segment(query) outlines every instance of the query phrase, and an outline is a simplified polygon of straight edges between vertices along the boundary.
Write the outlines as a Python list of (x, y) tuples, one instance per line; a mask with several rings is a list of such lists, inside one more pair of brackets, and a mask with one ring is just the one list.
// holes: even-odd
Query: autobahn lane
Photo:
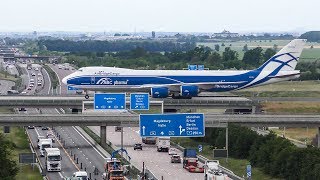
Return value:
[[(31, 87), (27, 83), (27, 87), (28, 87), (32, 88), (29, 90), (25, 90), (29, 96), (29, 94), (49, 94), (49, 91), (51, 86), (48, 73), (44, 72), (46, 70), (42, 70), (41, 66), (37, 64), (33, 64), (31, 70), (27, 70), (27, 69), (26, 65), (22, 65), (22, 66), (24, 70), (22, 71), (27, 73), (28, 80), (25, 82), (29, 83), (29, 79), (34, 79), (34, 82), (35, 86)], [(52, 147), (57, 147), (60, 149), (62, 160), (62, 168), (61, 172), (53, 172), (47, 173), (48, 180), (49, 179), (60, 179), (66, 176), (72, 176), (73, 172), (77, 171), (78, 170), (71, 158), (68, 155), (59, 141), (56, 140), (56, 144)], [(54, 114), (58, 113), (57, 109), (50, 108), (26, 108), (27, 112), (25, 113), (32, 114), (37, 114), (41, 113), (50, 114)], [(31, 140), (31, 142), (34, 142), (35, 146), (36, 148), (38, 136), (42, 136), (46, 137), (46, 132), (42, 131), (41, 128), (36, 127), (34, 131), (28, 129)], [(40, 78), (43, 79), (41, 85), (42, 86), (38, 86), (38, 81), (40, 81), (39, 77)], [(41, 161), (41, 163), (43, 168), (45, 168), (44, 164), (44, 160)], [(36, 72), (35, 68), (39, 68)]]
[[(67, 87), (66, 85), (62, 83), (62, 79), (68, 75), (74, 72), (73, 68), (70, 66), (69, 65), (69, 70), (65, 70), (63, 66), (60, 64), (55, 65), (49, 64), (47, 65), (57, 74), (60, 84), (60, 94), (63, 95), (68, 94)], [(59, 66), (61, 67), (59, 70)]]
[[(59, 138), (55, 138), (55, 143), (53, 143), (53, 147), (56, 147), (60, 149), (61, 157), (62, 157), (61, 166), (61, 172), (47, 172), (46, 174), (48, 178), (53, 180), (58, 179), (60, 179), (66, 176), (72, 176), (72, 173), (78, 170), (76, 168), (75, 166), (68, 156), (68, 155), (64, 149), (61, 145), (61, 142), (57, 139)], [(29, 129), (27, 130), (30, 138), (30, 142), (34, 145), (32, 146), (35, 147), (38, 158), (39, 157), (41, 165), (45, 172), (46, 172), (45, 165), (45, 159), (44, 157), (40, 157), (40, 152), (38, 148), (37, 147), (37, 141), (39, 136), (47, 137), (46, 136), (48, 131), (41, 130), (41, 127), (35, 127), (35, 129)]]
[[(80, 127), (69, 126), (65, 126), (63, 127), (55, 127), (55, 131), (59, 134), (62, 139), (64, 146), (67, 150), (70, 156), (75, 156), (75, 161), (76, 163), (78, 159), (78, 163), (77, 165), (80, 170), (81, 168), (81, 162), (82, 164), (82, 170), (86, 170), (87, 174), (91, 173), (92, 177), (92, 179), (101, 179), (102, 175), (104, 171), (104, 160), (106, 157), (95, 148), (93, 144), (92, 144), (84, 138), (77, 128), (79, 128)], [(96, 170), (97, 174), (94, 173)]]
[[(104, 162), (106, 157), (94, 147), (94, 145), (89, 142), (79, 131), (76, 126), (61, 126), (59, 127), (55, 127), (55, 131), (59, 133), (60, 137), (64, 139), (65, 146), (70, 152), (71, 150), (73, 155), (75, 154), (79, 161), (78, 167), (81, 168), (81, 162), (83, 167), (82, 170), (86, 168), (87, 174), (91, 173), (93, 179), (102, 179), (102, 174), (104, 171)], [(60, 94), (67, 94), (67, 86), (60, 81), (66, 76), (73, 72), (71, 67), (70, 70), (60, 69), (59, 70), (58, 66), (48, 65), (57, 74), (59, 81), (61, 89)], [(64, 109), (59, 111), (64, 112)], [(99, 172), (94, 174), (94, 171)], [(70, 154), (71, 156), (71, 151)]]
[[(152, 172), (154, 173), (156, 177), (161, 179), (162, 177), (166, 180), (177, 179), (194, 180), (198, 180), (203, 179), (203, 173), (190, 173), (183, 169), (182, 164), (172, 164), (170, 161), (170, 157), (167, 152), (157, 152), (156, 145), (143, 145), (143, 151), (137, 150), (133, 150), (133, 145), (136, 143), (142, 143), (141, 138), (139, 134), (139, 128), (125, 127), (123, 135), (123, 141), (124, 147), (128, 152), (131, 158), (131, 162), (141, 170), (143, 162), (145, 162), (146, 167)], [(119, 148), (121, 147), (121, 137), (120, 139), (121, 133), (119, 132), (115, 132), (115, 126), (107, 126), (107, 139), (113, 144)], [(90, 126), (89, 128), (99, 136), (100, 136), (100, 128), (96, 126)], [(178, 154), (182, 157), (182, 152), (177, 150)]]

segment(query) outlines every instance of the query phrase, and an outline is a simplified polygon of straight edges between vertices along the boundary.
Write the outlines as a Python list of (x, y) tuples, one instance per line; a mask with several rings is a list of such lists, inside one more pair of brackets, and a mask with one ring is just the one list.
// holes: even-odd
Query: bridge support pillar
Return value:
[(319, 149), (320, 147), (320, 127), (318, 127), (318, 132), (317, 141), (317, 145)]
[(106, 147), (106, 126), (100, 126), (100, 144), (102, 147)]
[(256, 112), (256, 106), (252, 106), (252, 110), (251, 114), (255, 114)]

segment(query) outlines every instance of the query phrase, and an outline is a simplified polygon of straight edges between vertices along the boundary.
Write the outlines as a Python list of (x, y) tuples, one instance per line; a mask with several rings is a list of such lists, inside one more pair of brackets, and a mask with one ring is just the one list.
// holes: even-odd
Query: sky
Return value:
[(212, 0), (1, 0), (0, 20), (0, 31), (5, 32), (48, 31), (107, 32), (148, 32), (152, 31), (175, 32), (220, 32), (225, 29), (234, 32), (278, 32), (320, 30), (320, 19), (319, 14), (320, 0)]

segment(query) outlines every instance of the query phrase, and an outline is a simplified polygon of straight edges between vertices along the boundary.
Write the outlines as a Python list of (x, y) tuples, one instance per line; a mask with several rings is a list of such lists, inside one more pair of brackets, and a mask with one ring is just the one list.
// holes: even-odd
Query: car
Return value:
[(172, 155), (171, 158), (171, 163), (181, 163), (181, 159), (180, 155)]
[(25, 91), (21, 92), (21, 94), (28, 94), (26, 93), (28, 92)]
[(20, 110), (18, 111), (25, 111), (27, 110), (23, 107), (18, 109)]
[(134, 150), (140, 149), (141, 151), (142, 149), (142, 144), (138, 143), (134, 145)]
[(34, 129), (34, 126), (29, 126), (26, 128), (30, 129)]
[(35, 73), (33, 73), (30, 75), (35, 76)]
[(30, 85), (29, 83), (29, 87), (34, 87), (34, 84), (31, 83)]
[(36, 67), (35, 70), (36, 71), (40, 70)]
[(115, 132), (121, 132), (122, 128), (123, 127), (117, 126), (115, 126)]
[(31, 90), (31, 87), (28, 87), (27, 90)]
[(45, 126), (41, 128), (43, 129), (41, 130), (49, 130), (49, 128)]
[(176, 155), (177, 153), (176, 149), (174, 148), (170, 148), (168, 152), (169, 155)]
[(42, 74), (40, 73), (38, 73), (38, 76), (42, 76)]
[(48, 139), (52, 139), (52, 143), (55, 143), (55, 137), (52, 131), (48, 131), (46, 136)]

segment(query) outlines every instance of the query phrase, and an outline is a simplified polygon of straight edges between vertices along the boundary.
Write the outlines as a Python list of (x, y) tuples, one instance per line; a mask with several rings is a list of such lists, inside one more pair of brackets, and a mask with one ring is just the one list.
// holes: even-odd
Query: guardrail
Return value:
[[(220, 165), (218, 166), (221, 171), (226, 174), (232, 179), (239, 180), (243, 180), (245, 179), (241, 177), (236, 175), (237, 174), (232, 173), (234, 172)], [(197, 155), (198, 159), (201, 163), (205, 164), (206, 161), (209, 160), (209, 159), (201, 155)], [(171, 142), (171, 144), (181, 151), (183, 151), (185, 148), (175, 143)]]

